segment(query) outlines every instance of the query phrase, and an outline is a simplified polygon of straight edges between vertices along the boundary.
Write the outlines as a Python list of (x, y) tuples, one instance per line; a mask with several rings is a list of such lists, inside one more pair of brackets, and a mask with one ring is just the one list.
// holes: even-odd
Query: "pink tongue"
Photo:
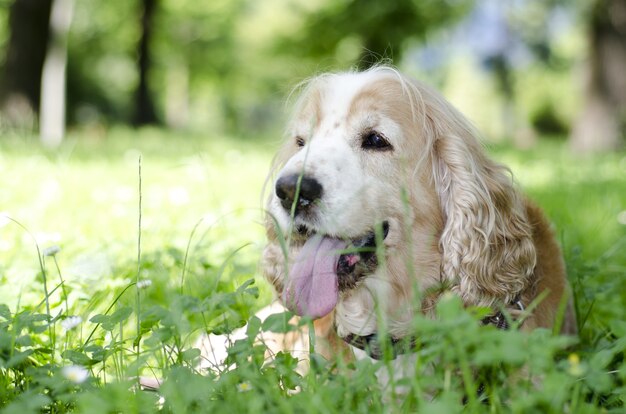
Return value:
[(313, 236), (305, 243), (290, 270), (288, 279), (283, 294), (283, 301), (287, 308), (301, 316), (309, 316), (315, 319), (320, 318), (331, 312), (336, 305), (338, 298), (338, 278), (336, 270), (339, 257), (339, 251), (346, 248), (346, 243), (340, 240), (328, 237)]

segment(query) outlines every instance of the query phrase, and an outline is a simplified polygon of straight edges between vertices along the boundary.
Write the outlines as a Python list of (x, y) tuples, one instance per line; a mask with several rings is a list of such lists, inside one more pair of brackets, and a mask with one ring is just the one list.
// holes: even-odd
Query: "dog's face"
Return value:
[[(277, 175), (274, 185), (274, 191), (270, 198), (269, 209), (283, 230), (293, 227), (298, 231), (342, 238), (356, 238), (374, 230), (376, 225), (402, 215), (402, 189), (407, 189), (407, 182), (416, 166), (414, 152), (419, 150), (417, 130), (409, 125), (413, 122), (408, 97), (403, 95), (402, 86), (395, 78), (370, 73), (323, 77), (312, 84), (303, 99), (289, 129), (286, 147), (286, 162)], [(299, 194), (298, 201), (294, 203), (296, 190)], [(412, 187), (414, 191), (426, 190)]]
[(388, 67), (364, 72), (321, 76), (309, 82), (296, 106), (283, 149), (279, 152), (268, 202), (267, 230), (269, 242), (264, 254), (264, 271), (291, 310), (318, 318), (334, 310), (338, 331), (366, 333), (376, 330), (372, 313), (376, 303), (384, 308), (390, 332), (405, 330), (413, 312), (415, 295), (442, 281), (449, 282), (467, 303), (484, 304), (511, 299), (524, 288), (534, 266), (535, 254), (523, 207), (503, 169), (486, 158), (469, 123), (437, 93), (409, 80)]

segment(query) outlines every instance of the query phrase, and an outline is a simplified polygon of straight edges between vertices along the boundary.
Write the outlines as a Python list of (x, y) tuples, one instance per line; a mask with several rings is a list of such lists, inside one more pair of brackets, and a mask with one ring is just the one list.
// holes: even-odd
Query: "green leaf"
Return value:
[(131, 307), (126, 306), (118, 309), (111, 315), (107, 315), (99, 314), (94, 316), (89, 320), (93, 323), (97, 323), (101, 324), (102, 328), (109, 331), (113, 330), (118, 324), (126, 320), (132, 314), (133, 310)]
[(143, 336), (142, 334), (138, 334), (133, 341), (133, 348), (139, 348), (141, 341), (141, 340)]
[(441, 319), (446, 320), (453, 320), (457, 318), (463, 311), (463, 305), (461, 299), (457, 296), (453, 294), (444, 294), (441, 298), (437, 304), (437, 314)]
[(254, 279), (247, 279), (242, 285), (237, 288), (236, 293), (239, 294), (243, 293), (247, 288), (255, 283)]
[(616, 351), (612, 349), (604, 349), (606, 350), (601, 350), (594, 354), (589, 361), (589, 365), (597, 369), (602, 369), (608, 366), (613, 359)]
[(97, 362), (101, 362), (106, 358), (107, 354), (108, 351), (101, 346), (97, 345), (91, 345), (84, 348), (84, 351), (90, 353), (91, 355), (92, 360)]
[(620, 320), (614, 320), (610, 322), (611, 331), (617, 336), (620, 337), (626, 337), (626, 321)]
[(607, 372), (598, 370), (591, 370), (585, 379), (585, 381), (590, 388), (595, 391), (601, 393), (607, 392), (611, 390), (614, 386), (611, 376)]
[(173, 331), (171, 327), (163, 327), (153, 331), (151, 336), (144, 340), (144, 345), (151, 347), (156, 347), (160, 346), (164, 343), (168, 342), (171, 338), (175, 336), (175, 332)]
[(102, 314), (97, 314), (90, 318), (90, 322), (98, 324), (98, 323), (101, 324), (104, 322), (109, 321), (110, 317), (110, 316)]
[(278, 333), (285, 333), (293, 331), (298, 328), (294, 325), (290, 324), (289, 321), (293, 318), (294, 314), (288, 310), (284, 312), (270, 315), (263, 323), (262, 327), (263, 331), (266, 331)]
[(15, 345), (18, 346), (28, 346), (32, 345), (32, 340), (30, 336), (31, 335), (24, 335), (15, 339)]
[(188, 362), (192, 362), (196, 359), (201, 355), (201, 353), (200, 349), (196, 348), (192, 348), (186, 350), (181, 353), (182, 360)]
[(228, 356), (224, 362), (228, 365), (234, 363), (238, 361), (250, 361), (250, 357), (253, 356), (256, 347), (250, 345), (249, 341), (246, 339), (241, 339), (235, 341), (227, 350)]
[(28, 321), (37, 322), (44, 321), (48, 321), (50, 320), (50, 316), (46, 314), (31, 314), (33, 315), (29, 315), (27, 319)]
[(93, 365), (98, 362), (93, 360), (83, 353), (75, 350), (67, 350), (62, 353), (62, 357), (69, 360), (77, 365), (85, 366), (89, 366)]
[[(51, 403), (51, 399), (47, 396), (40, 393), (39, 394), (34, 391), (28, 391), (20, 395), (1, 411), (4, 414), (15, 414), (36, 413), (49, 411), (50, 407), (45, 407)], [(48, 410), (44, 409), (48, 408)]]
[(127, 306), (128, 307), (123, 307), (118, 309), (111, 315), (111, 319), (110, 322), (116, 324), (121, 322), (125, 320), (132, 314), (133, 310), (132, 308)]
[(142, 312), (141, 317), (141, 330), (149, 330), (155, 326), (161, 321), (169, 316), (170, 311), (160, 306), (155, 305), (149, 308)]
[(261, 320), (257, 317), (256, 316), (252, 316), (248, 322), (246, 330), (246, 334), (247, 336), (250, 340), (254, 340), (258, 334), (262, 324)]
[(42, 333), (48, 329), (48, 326), (46, 325), (33, 325), (30, 327), (30, 331), (33, 333), (37, 334)]
[(12, 319), (11, 313), (9, 307), (5, 304), (0, 304), (0, 317), (2, 317), (6, 320), (10, 322)]
[(17, 366), (23, 363), (34, 351), (30, 349), (22, 352), (16, 351), (11, 358), (7, 361), (5, 366), (8, 368), (12, 368)]
[(53, 349), (49, 348), (35, 348), (34, 351), (36, 353), (51, 355), (53, 353)]
[(85, 352), (93, 353), (94, 352), (98, 352), (102, 350), (103, 349), (102, 346), (98, 345), (91, 344), (91, 345), (86, 346), (84, 349)]

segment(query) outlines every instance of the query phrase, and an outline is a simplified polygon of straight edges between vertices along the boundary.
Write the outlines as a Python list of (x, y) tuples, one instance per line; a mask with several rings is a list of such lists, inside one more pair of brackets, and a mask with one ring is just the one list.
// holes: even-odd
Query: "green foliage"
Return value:
[[(268, 128), (278, 115), (281, 97), (286, 94), (285, 85), (293, 85), (318, 68), (320, 57), (328, 68), (353, 66), (365, 50), (377, 57), (389, 57), (399, 62), (408, 42), (416, 38), (423, 39), (427, 32), (456, 20), (470, 9), (471, 0), (460, 0), (441, 2), (408, 0), (385, 2), (366, 0), (333, 2), (325, 0), (305, 4), (294, 0), (269, 0), (261, 2), (246, 0), (220, 0), (205, 2), (160, 0), (156, 2), (150, 47), (151, 63), (149, 79), (160, 119), (169, 125), (200, 130), (241, 131), (245, 129)], [(134, 110), (134, 97), (139, 77), (136, 65), (142, 2), (92, 0), (76, 1), (68, 41), (67, 112), (69, 124), (90, 125), (129, 123)], [(0, 51), (8, 37), (8, 7), (0, 10)]]
[(95, 0), (86, 2), (82, 1), (75, 2), (75, 9), (68, 41), (68, 66), (67, 70), (68, 116), (70, 122), (87, 123), (103, 122), (108, 119), (115, 119), (119, 121), (129, 121), (132, 114), (132, 94), (138, 81), (135, 65), (137, 41), (139, 37), (139, 4), (135, 2), (123, 2)]
[(350, 66), (356, 62), (360, 67), (368, 67), (384, 58), (390, 58), (400, 62), (406, 42), (416, 38), (423, 38), (431, 30), (452, 22), (467, 12), (472, 2), (468, 0), (442, 1), (431, 1), (401, 0), (390, 2), (372, 0), (327, 1), (320, 7), (311, 10), (301, 7), (303, 26), (279, 42), (283, 51), (316, 60), (331, 58), (336, 58), (344, 65)]
[[(233, 221), (201, 220), (208, 208), (217, 217), (259, 204), (258, 194), (272, 151), (267, 141), (226, 142), (217, 137), (209, 141), (195, 136), (174, 145), (171, 135), (152, 130), (134, 132), (117, 129), (104, 145), (89, 135), (52, 153), (36, 148), (22, 138), (0, 142), (3, 173), (0, 204), (41, 242), (39, 253), (23, 228), (8, 220), (1, 220), (0, 275), (0, 404), (1, 413), (70, 412), (280, 412), (502, 412), (583, 413), (623, 411), (626, 394), (626, 293), (625, 221), (626, 192), (624, 152), (577, 160), (555, 143), (544, 143), (536, 150), (521, 152), (504, 147), (492, 149), (494, 157), (511, 166), (517, 180), (545, 209), (558, 228), (576, 300), (581, 334), (578, 341), (543, 330), (524, 333), (481, 326), (484, 309), (464, 309), (457, 297), (445, 297), (437, 306), (435, 320), (417, 315), (413, 328), (420, 341), (416, 349), (417, 363), (407, 377), (382, 387), (375, 373), (396, 368), (390, 361), (328, 361), (314, 352), (307, 375), (300, 374), (298, 357), (282, 351), (269, 360), (265, 344), (254, 340), (260, 332), (288, 333), (298, 328), (288, 323), (291, 313), (277, 314), (261, 322), (253, 312), (270, 301), (270, 293), (257, 271), (259, 248), (263, 244), (262, 228), (253, 224), (262, 211), (253, 207), (255, 219), (235, 214)], [(194, 340), (204, 333), (228, 334), (247, 323), (243, 337), (232, 338), (226, 368), (199, 370), (200, 352)], [(137, 272), (137, 202), (135, 185), (137, 153), (143, 153), (143, 233), (139, 276)], [(192, 200), (186, 204), (171, 203), (162, 195), (182, 186)], [(140, 389), (136, 376), (163, 379), (158, 392)], [(41, 274), (47, 275), (48, 295), (43, 292)], [(114, 195), (103, 199), (93, 186)], [(62, 250), (42, 249), (52, 243), (59, 243)], [(51, 185), (60, 199), (45, 192)], [(234, 151), (227, 162), (219, 156)], [(63, 238), (48, 237), (58, 231)], [(56, 184), (44, 179), (54, 175)]]
[[(386, 58), (407, 72), (430, 72), (431, 81), (448, 90), (447, 95), (478, 123), (481, 129), (496, 139), (512, 134), (512, 130), (532, 126), (540, 134), (557, 134), (562, 137), (568, 131), (580, 108), (580, 78), (573, 69), (580, 63), (586, 45), (584, 25), (591, 2), (554, 0), (539, 2), (515, 2), (500, 6), (513, 37), (520, 39), (531, 53), (511, 66), (511, 88), (515, 100), (512, 114), (502, 112), (509, 104), (493, 81), (493, 70), (487, 71), (464, 43), (455, 24), (471, 14), (473, 7), (481, 4), (470, 0), (393, 0), (317, 0), (309, 2), (294, 0), (219, 0), (205, 2), (158, 0), (154, 17), (149, 82), (159, 117), (166, 125), (179, 129), (216, 133), (222, 131), (239, 134), (244, 131), (267, 131), (280, 120), (282, 99), (289, 94), (289, 88), (314, 73), (360, 66), (364, 67)], [(134, 95), (137, 84), (137, 43), (140, 36), (140, 2), (92, 0), (77, 1), (69, 35), (67, 79), (68, 98), (67, 117), (70, 124), (100, 128), (104, 125), (128, 123), (134, 111)], [(8, 7), (0, 8), (0, 50), (5, 48), (8, 36)], [(511, 116), (520, 122), (513, 128), (508, 123)]]

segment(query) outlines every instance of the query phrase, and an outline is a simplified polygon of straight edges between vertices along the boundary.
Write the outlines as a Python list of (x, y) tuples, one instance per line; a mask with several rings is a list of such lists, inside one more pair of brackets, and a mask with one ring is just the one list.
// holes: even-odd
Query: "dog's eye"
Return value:
[(362, 145), (361, 145), (363, 149), (383, 151), (388, 150), (392, 150), (391, 144), (385, 139), (383, 135), (375, 131), (371, 131), (363, 135)]
[(306, 143), (304, 139), (304, 138), (303, 138), (299, 136), (295, 138), (296, 144), (299, 147), (304, 147)]

